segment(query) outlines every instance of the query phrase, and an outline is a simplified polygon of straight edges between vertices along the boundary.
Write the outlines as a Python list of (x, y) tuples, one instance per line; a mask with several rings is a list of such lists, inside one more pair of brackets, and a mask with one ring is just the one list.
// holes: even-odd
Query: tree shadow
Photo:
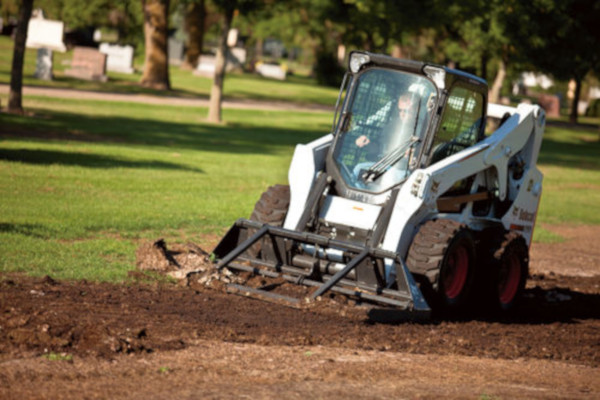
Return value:
[(52, 236), (50, 232), (48, 232), (48, 227), (38, 224), (20, 224), (4, 223), (0, 223), (0, 233), (18, 234), (20, 235), (32, 237), (40, 239), (46, 239)]
[(544, 164), (562, 166), (579, 169), (596, 170), (600, 169), (600, 141), (588, 142), (581, 140), (580, 143), (571, 143), (544, 138), (542, 144), (539, 160), (539, 164)]
[(52, 81), (59, 83), (56, 87), (51, 87), (29, 82), (27, 86), (32, 87), (49, 90), (56, 90), (65, 89), (86, 92), (103, 93), (101, 94), (114, 93), (122, 95), (127, 95), (136, 96), (141, 94), (162, 97), (193, 98), (197, 99), (202, 98), (208, 99), (208, 96), (189, 90), (177, 88), (178, 89), (163, 90), (155, 89), (142, 86), (138, 81), (134, 81), (126, 80), (111, 76), (109, 76), (107, 82), (84, 81), (76, 78), (65, 76), (55, 76)]
[(199, 173), (204, 173), (201, 169), (178, 164), (160, 161), (138, 161), (96, 154), (90, 154), (49, 150), (15, 149), (0, 149), (0, 160), (3, 160), (38, 165), (49, 165), (58, 164), (68, 166), (80, 166), (90, 168), (141, 168), (183, 170)]
[(33, 117), (22, 117), (10, 115), (3, 116), (3, 127), (0, 131), (0, 135), (6, 139), (15, 138), (21, 140), (26, 137), (40, 139), (77, 140), (94, 142), (98, 141), (167, 147), (187, 148), (205, 151), (240, 154), (273, 154), (277, 147), (286, 146), (292, 147), (299, 143), (308, 142), (327, 133), (326, 128), (321, 130), (281, 127), (269, 127), (237, 123), (229, 123), (225, 125), (215, 125), (199, 123), (160, 121), (152, 119), (106, 116), (89, 116), (66, 112), (54, 111), (50, 114), (39, 113)]

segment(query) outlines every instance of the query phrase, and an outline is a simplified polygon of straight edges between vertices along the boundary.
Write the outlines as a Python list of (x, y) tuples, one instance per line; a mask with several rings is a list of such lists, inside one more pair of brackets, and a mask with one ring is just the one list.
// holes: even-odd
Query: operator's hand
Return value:
[(355, 144), (359, 147), (361, 148), (369, 144), (370, 142), (369, 138), (367, 137), (368, 136), (362, 135), (356, 139)]

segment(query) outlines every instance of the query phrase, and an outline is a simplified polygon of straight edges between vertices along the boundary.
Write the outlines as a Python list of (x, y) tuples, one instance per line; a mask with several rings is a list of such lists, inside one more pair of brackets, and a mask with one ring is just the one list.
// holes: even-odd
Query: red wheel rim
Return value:
[(464, 287), (467, 277), (469, 266), (469, 254), (467, 250), (464, 246), (459, 246), (448, 257), (443, 279), (445, 294), (448, 298), (453, 299), (460, 295)]
[(512, 254), (509, 258), (506, 263), (503, 263), (500, 273), (499, 282), (499, 298), (501, 303), (505, 305), (511, 302), (517, 293), (520, 282), (521, 268), (521, 264), (516, 254)]

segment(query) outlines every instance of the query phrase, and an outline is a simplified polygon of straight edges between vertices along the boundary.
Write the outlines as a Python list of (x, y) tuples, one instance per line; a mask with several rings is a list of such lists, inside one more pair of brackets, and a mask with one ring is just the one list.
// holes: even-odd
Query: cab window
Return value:
[(484, 103), (483, 95), (461, 86), (455, 86), (450, 92), (440, 125), (433, 142), (431, 156), (429, 164), (432, 164), (475, 144), (478, 140), (481, 126), (484, 121), (484, 115), (483, 111)]

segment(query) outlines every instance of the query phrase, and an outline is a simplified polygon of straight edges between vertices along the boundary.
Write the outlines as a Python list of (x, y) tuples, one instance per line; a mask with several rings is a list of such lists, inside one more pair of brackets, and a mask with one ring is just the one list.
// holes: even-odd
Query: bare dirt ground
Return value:
[(522, 306), (514, 315), (498, 318), (478, 316), (457, 320), (408, 321), (392, 324), (381, 323), (359, 310), (345, 312), (347, 308), (317, 307), (301, 310), (232, 295), (196, 284), (191, 287), (165, 283), (135, 283), (120, 285), (102, 283), (56, 281), (50, 277), (30, 278), (20, 275), (0, 275), (0, 399), (45, 398), (297, 398), (472, 398), (477, 399), (600, 398), (600, 227), (545, 226), (567, 239), (559, 244), (533, 244), (531, 258), (531, 274)]

